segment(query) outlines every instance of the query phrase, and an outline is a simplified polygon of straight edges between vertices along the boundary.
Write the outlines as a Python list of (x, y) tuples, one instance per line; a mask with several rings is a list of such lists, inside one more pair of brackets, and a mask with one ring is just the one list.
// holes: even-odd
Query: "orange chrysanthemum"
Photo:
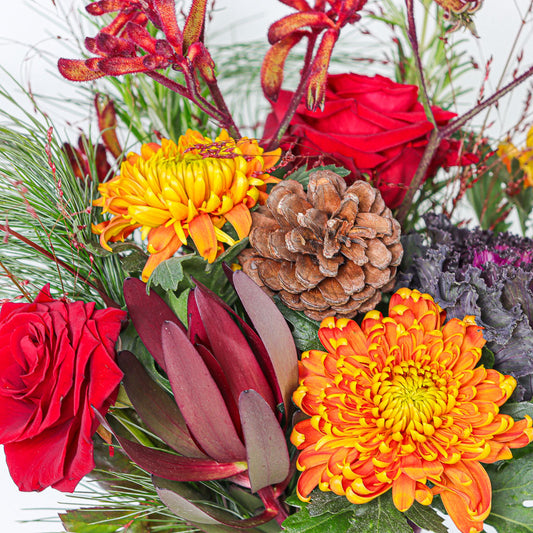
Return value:
[(345, 496), (355, 504), (365, 503), (391, 489), (395, 506), (401, 511), (408, 510), (415, 500), (425, 505), (430, 504), (434, 495), (439, 493), (454, 523), (464, 533), (480, 532), (491, 507), (491, 481), (479, 462), (489, 463), (512, 457), (510, 449), (525, 446), (533, 439), (532, 421), (530, 416), (516, 423), (510, 416), (499, 413), (499, 408), (508, 398), (516, 386), (514, 378), (477, 365), (485, 341), (473, 318), (453, 319), (444, 324), (445, 313), (429, 295), (401, 288), (391, 299), (388, 318), (377, 311), (368, 312), (360, 327), (353, 320), (328, 318), (322, 322), (319, 337), (327, 352), (313, 350), (303, 354), (300, 369), (300, 385), (294, 394), (294, 401), (311, 418), (297, 423), (290, 439), (301, 451), (297, 464), (302, 473), (298, 482), (298, 495), (305, 500), (315, 487)]
[(265, 172), (277, 163), (281, 150), (265, 153), (255, 140), (245, 138), (235, 141), (223, 130), (214, 142), (195, 131), (190, 130), (180, 137), (177, 144), (164, 138), (159, 146), (155, 143), (143, 144), (140, 155), (131, 152), (121, 166), (120, 175), (99, 186), (100, 197), (93, 204), (103, 207), (104, 213), (111, 213), (114, 217), (93, 227), (93, 231), (99, 234), (101, 246), (111, 251), (107, 241), (123, 240), (137, 228), (141, 228), (143, 239), (147, 238), (150, 256), (141, 276), (145, 282), (157, 265), (172, 256), (191, 237), (200, 255), (211, 263), (223, 250), (222, 242), (233, 246), (236, 241), (221, 228), (228, 221), (241, 239), (247, 236), (251, 227), (250, 207), (266, 201), (266, 184), (279, 181)]

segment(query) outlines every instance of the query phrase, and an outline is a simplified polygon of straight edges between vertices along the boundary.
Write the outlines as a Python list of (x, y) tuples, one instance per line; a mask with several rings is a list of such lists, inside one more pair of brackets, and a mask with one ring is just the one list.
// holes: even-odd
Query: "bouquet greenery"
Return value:
[[(511, 136), (499, 142), (470, 122), (533, 75), (533, 67), (514, 73), (512, 80), (459, 116), (450, 110), (457, 96), (468, 92), (456, 83), (470, 66), (448, 34), (463, 27), (476, 33), (473, 17), (483, 0), (422, 0), (418, 5), (382, 0), (281, 0), (291, 11), (268, 28), (268, 44), (207, 48), (208, 22), (216, 20), (215, 1), (193, 0), (179, 5), (173, 0), (97, 0), (84, 6), (96, 29), (85, 40), (84, 58), (58, 59), (59, 72), (68, 80), (84, 83), (87, 106), (94, 106), (98, 133), (62, 142), (48, 116), (26, 113), (27, 122), (4, 113), (0, 134), (1, 217), (0, 286), (4, 293), (0, 313), (0, 435), (11, 476), (21, 491), (74, 491), (82, 479), (95, 482), (90, 505), (60, 514), (66, 532), (223, 532), (232, 530), (306, 532), (445, 532), (444, 513), (462, 533), (480, 532), (489, 523), (501, 533), (533, 532), (533, 447), (533, 241), (529, 237), (533, 202), (532, 129), (519, 149)], [(365, 35), (368, 22), (392, 33), (384, 54), (393, 78), (371, 71), (378, 57), (369, 57), (364, 72), (343, 49), (341, 34), (349, 26)], [(245, 137), (234, 108), (251, 108), (254, 126)], [(529, 128), (526, 111), (512, 130), (516, 137)], [(466, 227), (465, 206), (478, 217), (479, 229)], [(268, 109), (248, 87), (259, 80)], [(523, 236), (509, 234), (514, 218)], [(330, 67), (359, 71), (329, 74)], [(2, 89), (5, 102), (16, 100)]]

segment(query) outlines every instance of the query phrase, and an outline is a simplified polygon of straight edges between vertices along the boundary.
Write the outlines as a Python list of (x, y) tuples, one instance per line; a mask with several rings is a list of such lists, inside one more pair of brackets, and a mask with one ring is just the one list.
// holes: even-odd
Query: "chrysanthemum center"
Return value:
[(391, 430), (394, 438), (399, 440), (408, 433), (414, 440), (420, 441), (433, 434), (440, 421), (439, 416), (446, 410), (448, 397), (445, 379), (437, 374), (433, 369), (423, 367), (410, 361), (383, 370), (377, 378), (375, 387), (376, 393), (373, 398), (378, 425)]

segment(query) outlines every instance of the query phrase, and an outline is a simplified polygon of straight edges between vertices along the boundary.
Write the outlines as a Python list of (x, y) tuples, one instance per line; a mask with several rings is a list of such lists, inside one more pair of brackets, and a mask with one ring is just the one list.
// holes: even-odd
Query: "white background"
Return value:
[[(2, 9), (0, 21), (0, 66), (35, 94), (43, 94), (57, 98), (55, 105), (49, 102), (42, 104), (49, 114), (76, 124), (80, 117), (63, 109), (62, 98), (75, 95), (75, 85), (59, 78), (55, 71), (54, 64), (59, 56), (76, 57), (72, 52), (67, 53), (68, 47), (75, 48), (76, 44), (70, 35), (68, 27), (62, 26), (63, 15), (72, 11), (73, 7), (85, 5), (85, 1), (56, 0), (56, 6), (49, 0), (35, 2), (0, 0)], [(474, 56), (481, 66), (490, 58), (494, 57), (485, 94), (490, 94), (490, 90), (496, 86), (519, 26), (520, 15), (528, 6), (530, 0), (485, 0), (485, 5), (476, 17), (476, 25), (481, 38), (477, 40), (462, 32), (458, 37), (466, 39), (465, 54)], [(7, 533), (48, 533), (63, 530), (59, 524), (41, 523), (20, 524), (18, 520), (53, 517), (57, 509), (65, 509), (66, 496), (50, 489), (40, 494), (19, 493), (9, 477), (3, 455), (0, 450), (0, 528)], [(217, 0), (217, 29), (223, 28), (216, 39), (228, 42), (256, 39), (264, 35), (269, 24), (290, 10), (275, 0)], [(493, 118), (495, 125), (492, 131), (495, 136), (502, 135), (520, 113), (525, 93), (525, 88), (514, 95), (508, 106), (504, 104)], [(523, 32), (515, 53), (526, 47), (522, 69), (532, 65), (531, 30)], [(0, 71), (0, 85), (13, 87), (13, 95), (31, 109), (25, 98), (18, 94), (5, 72)], [(469, 78), (471, 86), (478, 87), (483, 76), (480, 71), (473, 71)], [(40, 508), (32, 513), (25, 508)], [(476, 102), (465, 102), (465, 108)]]

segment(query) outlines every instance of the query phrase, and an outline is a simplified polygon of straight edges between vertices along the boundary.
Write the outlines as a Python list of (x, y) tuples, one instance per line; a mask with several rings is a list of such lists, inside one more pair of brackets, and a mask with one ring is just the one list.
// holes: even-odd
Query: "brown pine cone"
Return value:
[(357, 181), (348, 187), (344, 180), (330, 170), (320, 170), (310, 176), (307, 195), (299, 182), (292, 180), (282, 181), (273, 188), (265, 205), (252, 213), (252, 228), (249, 238), (252, 247), (242, 252), (239, 257), (243, 270), (270, 294), (278, 294), (285, 305), (295, 310), (302, 311), (310, 318), (320, 320), (328, 316), (351, 317), (374, 308), (381, 299), (381, 293), (392, 289), (397, 268), (401, 261), (403, 250), (400, 241), (400, 225), (392, 216), (390, 209), (386, 207), (379, 191), (366, 182)]

